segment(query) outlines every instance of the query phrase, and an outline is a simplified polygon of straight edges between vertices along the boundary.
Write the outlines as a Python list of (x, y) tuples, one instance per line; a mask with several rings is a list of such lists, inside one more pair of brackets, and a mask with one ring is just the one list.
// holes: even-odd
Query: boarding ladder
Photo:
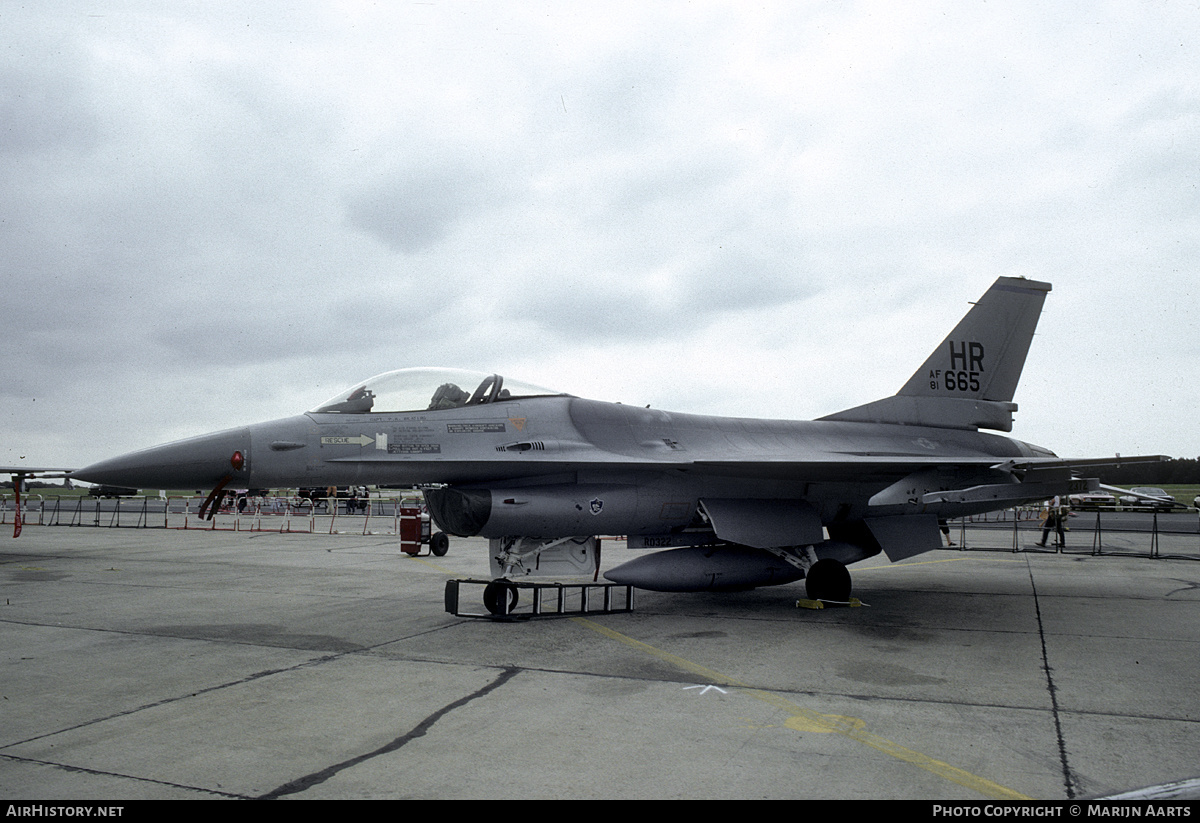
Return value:
[[(611, 583), (542, 583), (502, 580), (452, 579), (446, 582), (445, 595), (445, 607), (447, 612), (456, 616), (500, 620), (518, 620), (542, 617), (611, 614), (632, 612), (634, 607), (633, 586)], [(475, 604), (486, 605), (487, 611), (464, 611), (462, 594), (472, 591)]]

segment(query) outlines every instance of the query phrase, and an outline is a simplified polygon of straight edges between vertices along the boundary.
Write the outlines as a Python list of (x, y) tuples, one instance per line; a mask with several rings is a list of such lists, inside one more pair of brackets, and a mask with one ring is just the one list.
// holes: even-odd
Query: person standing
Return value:
[(1065, 534), (1064, 523), (1066, 515), (1061, 505), (1060, 497), (1056, 496), (1051, 502), (1044, 521), (1041, 541), (1035, 545), (1046, 548), (1049, 535), (1052, 529), (1056, 536), (1056, 548), (1065, 548)]

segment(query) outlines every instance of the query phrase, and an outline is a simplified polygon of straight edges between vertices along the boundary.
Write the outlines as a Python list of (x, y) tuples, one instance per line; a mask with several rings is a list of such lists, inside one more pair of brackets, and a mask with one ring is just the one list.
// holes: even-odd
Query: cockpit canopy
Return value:
[(336, 413), (351, 414), (431, 411), (541, 396), (563, 396), (562, 393), (518, 381), (505, 380), (501, 375), (455, 369), (425, 368), (411, 368), (386, 372), (339, 393), (314, 409), (311, 413)]

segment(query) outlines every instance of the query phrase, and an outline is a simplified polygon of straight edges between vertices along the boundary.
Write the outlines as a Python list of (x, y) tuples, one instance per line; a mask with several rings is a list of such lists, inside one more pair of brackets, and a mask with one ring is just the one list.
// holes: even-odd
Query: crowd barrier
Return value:
[(1158, 512), (1140, 512), (1105, 509), (1093, 511), (1071, 511), (1064, 527), (1064, 545), (1058, 546), (1056, 530), (1044, 530), (1045, 509), (1034, 508), (953, 520), (948, 523), (953, 547), (965, 551), (1000, 551), (1077, 554), (1200, 560), (1200, 512), (1191, 511), (1159, 516)]
[[(420, 500), (409, 496), (372, 496), (349, 511), (346, 498), (309, 498), (288, 497), (238, 498), (247, 502), (240, 509), (237, 501), (229, 501), (210, 519), (200, 517), (201, 496), (99, 498), (85, 497), (51, 497), (23, 494), (22, 525), (151, 528), (323, 534), (413, 535), (414, 519), (424, 542), (429, 540), (428, 515), (423, 513)], [(1068, 522), (1069, 536), (1066, 547), (1039, 546), (1044, 510), (1037, 507), (1023, 507), (948, 521), (950, 548), (966, 551), (1044, 552), (1200, 560), (1200, 518), (1195, 513), (1170, 515), (1168, 525), (1161, 524), (1157, 513), (1132, 514), (1112, 511), (1073, 512)], [(16, 515), (12, 494), (0, 496), (0, 524), (13, 524)]]
[[(409, 496), (384, 497), (375, 496), (357, 502), (352, 511), (344, 498), (309, 498), (287, 497), (245, 498), (225, 502), (211, 519), (201, 517), (199, 511), (204, 499), (198, 496), (97, 498), (91, 497), (50, 497), (22, 494), (22, 526), (74, 526), (147, 528), (329, 534), (402, 534), (403, 522), (415, 517), (428, 522), (420, 501)], [(15, 502), (10, 494), (0, 498), (0, 525), (15, 522)]]

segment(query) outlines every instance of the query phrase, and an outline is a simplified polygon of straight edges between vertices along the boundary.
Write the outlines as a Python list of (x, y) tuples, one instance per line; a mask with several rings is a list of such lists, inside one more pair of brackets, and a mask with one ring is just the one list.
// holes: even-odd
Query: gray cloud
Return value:
[(484, 209), (497, 207), (495, 185), (474, 169), (460, 166), (448, 168), (414, 168), (383, 175), (349, 196), (348, 218), (351, 225), (364, 231), (393, 250), (410, 255), (432, 248), (469, 214)]

